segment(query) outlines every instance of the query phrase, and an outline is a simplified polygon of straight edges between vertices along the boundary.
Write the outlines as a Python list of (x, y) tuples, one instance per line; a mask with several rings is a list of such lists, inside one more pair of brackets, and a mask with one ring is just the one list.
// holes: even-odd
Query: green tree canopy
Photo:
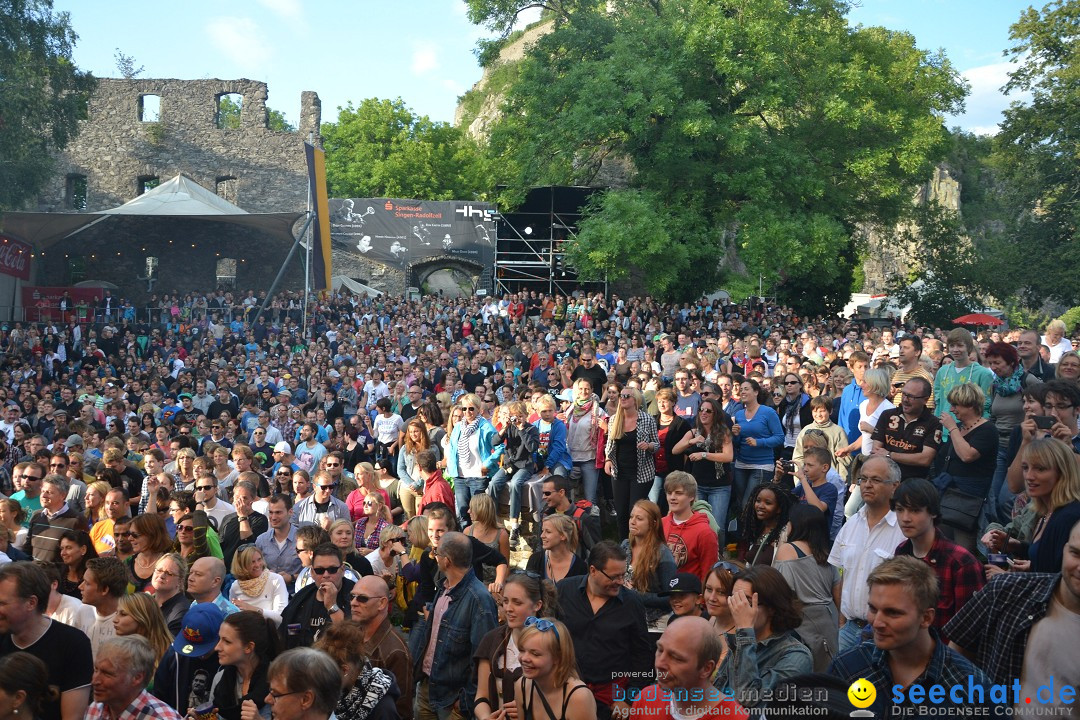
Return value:
[(417, 115), (399, 99), (390, 101), (372, 98), (340, 109), (337, 123), (323, 124), (322, 129), (330, 194), (335, 197), (395, 197), (439, 200), (460, 199), (480, 199), (493, 185), (485, 158), (479, 147), (458, 128)]
[[(571, 0), (546, 4), (554, 27), (529, 50), (490, 136), (491, 151), (499, 160), (500, 181), (510, 186), (501, 203), (510, 204), (530, 185), (591, 184), (608, 157), (628, 158), (632, 166), (631, 188), (649, 193), (630, 197), (634, 205), (646, 196), (661, 216), (678, 219), (668, 230), (678, 250), (669, 252), (664, 272), (681, 280), (664, 284), (668, 297), (688, 297), (716, 287), (724, 269), (719, 264), (727, 239), (735, 236), (740, 256), (753, 276), (760, 273), (788, 303), (839, 306), (849, 293), (856, 252), (852, 232), (860, 221), (889, 225), (910, 208), (913, 189), (928, 177), (949, 146), (941, 115), (960, 110), (966, 87), (945, 57), (917, 49), (913, 36), (880, 28), (848, 27), (845, 4), (832, 0), (761, 0), (751, 3), (728, 0), (616, 0), (606, 3)], [(582, 264), (587, 276), (619, 272), (619, 266), (648, 267), (656, 241), (637, 244), (621, 233), (593, 229), (578, 240), (584, 247), (572, 257), (602, 259), (608, 265)], [(500, 30), (528, 2), (522, 0), (469, 0), (471, 18)], [(615, 201), (592, 206), (613, 223)], [(619, 252), (619, 242), (644, 251)]]
[(72, 50), (77, 37), (71, 28), (68, 13), (54, 13), (51, 0), (0, 0), (0, 211), (18, 209), (38, 194), (52, 175), (54, 165), (52, 152), (65, 148), (78, 130), (78, 121), (86, 117), (87, 102), (95, 82), (89, 73), (79, 71), (72, 59)]
[(1016, 244), (1024, 248), (1024, 261), (1015, 267), (1034, 305), (1047, 298), (1071, 305), (1080, 304), (1080, 276), (1062, 269), (1080, 266), (1080, 241), (1076, 238), (1080, 215), (1080, 101), (1080, 2), (1076, 0), (1055, 0), (1039, 10), (1027, 8), (1009, 31), (1014, 44), (1007, 53), (1021, 64), (1011, 75), (1005, 90), (1030, 92), (1031, 102), (1015, 103), (1006, 111), (999, 135), (995, 139), (995, 161), (1014, 196), (1016, 213), (1012, 231)]

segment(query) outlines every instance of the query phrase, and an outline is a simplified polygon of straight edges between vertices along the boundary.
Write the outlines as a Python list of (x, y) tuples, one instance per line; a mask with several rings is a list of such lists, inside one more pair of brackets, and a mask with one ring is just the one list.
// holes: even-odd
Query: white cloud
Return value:
[(1015, 93), (1006, 96), (1002, 89), (1009, 79), (1008, 74), (1017, 68), (1017, 62), (999, 62), (970, 68), (960, 73), (970, 85), (970, 93), (966, 100), (966, 109), (962, 115), (954, 116), (949, 119), (949, 124), (957, 124), (968, 131), (981, 134), (992, 134), (997, 132), (1003, 111), (1014, 101), (1026, 101), (1029, 97), (1027, 93)]
[(258, 0), (259, 3), (275, 14), (286, 20), (297, 22), (302, 22), (304, 18), (303, 7), (300, 0)]
[(424, 75), (438, 69), (440, 65), (437, 56), (437, 46), (427, 43), (417, 42), (413, 44), (413, 50), (411, 68), (414, 75)]
[(271, 48), (265, 39), (265, 35), (252, 18), (223, 16), (210, 19), (205, 28), (210, 40), (217, 50), (239, 66), (242, 71), (247, 72), (262, 71), (272, 55)]

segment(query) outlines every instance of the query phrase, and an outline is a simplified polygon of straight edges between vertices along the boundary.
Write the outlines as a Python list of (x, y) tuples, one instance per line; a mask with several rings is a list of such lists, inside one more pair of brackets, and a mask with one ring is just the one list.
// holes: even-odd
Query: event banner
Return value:
[(24, 281), (30, 280), (30, 266), (33, 249), (30, 245), (0, 232), (0, 273), (16, 277)]
[(345, 247), (357, 255), (403, 269), (416, 262), (437, 256), (452, 256), (478, 263), (486, 267), (493, 266), (495, 255), (495, 208), (492, 204), (467, 201), (435, 201), (372, 198), (368, 199), (330, 199), (331, 237), (339, 251)]
[[(102, 288), (22, 286), (22, 303), (26, 320), (30, 322), (44, 322), (48, 321), (65, 323), (76, 318), (81, 322), (92, 320), (94, 316), (94, 310), (103, 293)], [(66, 292), (71, 301), (65, 312), (61, 310), (61, 300)]]

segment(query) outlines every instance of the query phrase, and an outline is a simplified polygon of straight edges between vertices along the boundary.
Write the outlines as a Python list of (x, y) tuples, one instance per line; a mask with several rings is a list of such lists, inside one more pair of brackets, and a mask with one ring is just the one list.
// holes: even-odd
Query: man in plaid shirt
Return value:
[(95, 660), (92, 684), (94, 702), (86, 712), (84, 720), (180, 720), (179, 713), (147, 692), (146, 687), (153, 675), (156, 657), (148, 641), (141, 636), (133, 635), (109, 639), (101, 645)]
[(1071, 531), (1063, 553), (1061, 574), (1011, 572), (999, 574), (968, 602), (947, 625), (952, 647), (978, 663), (998, 683), (1021, 682), (1020, 697), (1013, 698), (1019, 707), (1026, 704), (1022, 698), (1039, 697), (1040, 705), (1073, 709), (1073, 703), (1060, 696), (1047, 700), (1037, 695), (1041, 685), (1053, 683), (1056, 688), (1074, 688), (1080, 681), (1075, 649), (1077, 638), (1076, 628), (1080, 621), (1080, 522)]
[(913, 478), (903, 483), (896, 489), (891, 504), (902, 533), (907, 539), (896, 548), (895, 556), (907, 555), (922, 560), (934, 570), (940, 582), (940, 588), (933, 625), (938, 631), (943, 642), (948, 642), (948, 636), (943, 630), (946, 624), (985, 583), (983, 567), (969, 551), (945, 538), (937, 529), (935, 524), (940, 514), (940, 496), (935, 486), (925, 479)]
[[(946, 645), (932, 626), (938, 595), (938, 579), (929, 564), (912, 557), (902, 556), (885, 560), (870, 573), (867, 582), (869, 586), (869, 624), (873, 630), (873, 642), (865, 642), (837, 656), (829, 667), (829, 673), (850, 684), (861, 678), (873, 684), (877, 693), (873, 708), (875, 717), (915, 716), (925, 709), (933, 686), (939, 685), (945, 690), (940, 702), (933, 702), (935, 709), (942, 708), (945, 713), (970, 707), (988, 707), (993, 704), (989, 695), (990, 682), (984, 673), (967, 659)], [(916, 685), (922, 692), (913, 703), (911, 698), (918, 695)]]

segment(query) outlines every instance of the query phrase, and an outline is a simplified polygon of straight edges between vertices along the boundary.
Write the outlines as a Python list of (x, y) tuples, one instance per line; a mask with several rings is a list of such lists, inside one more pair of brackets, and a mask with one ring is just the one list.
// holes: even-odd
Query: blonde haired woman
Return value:
[(233, 557), (231, 571), (236, 579), (229, 588), (229, 600), (242, 610), (260, 612), (265, 618), (273, 620), (275, 624), (280, 625), (282, 612), (288, 603), (288, 591), (282, 576), (268, 570), (262, 552), (255, 545), (247, 544), (238, 549)]
[(618, 407), (609, 423), (605, 452), (605, 470), (612, 479), (613, 493), (618, 522), (620, 540), (627, 538), (630, 509), (640, 499), (646, 499), (655, 477), (654, 455), (660, 447), (656, 420), (641, 408), (643, 401), (642, 393), (637, 388), (627, 387), (620, 390)]
[(1072, 343), (1063, 336), (1066, 334), (1066, 327), (1064, 322), (1058, 318), (1049, 322), (1046, 328), (1046, 333), (1041, 339), (1041, 343), (1047, 346), (1050, 352), (1050, 364), (1057, 364), (1060, 360), (1062, 355), (1073, 350)]
[(584, 575), (588, 574), (588, 565), (576, 553), (579, 543), (579, 536), (577, 526), (574, 520), (568, 516), (558, 513), (544, 517), (540, 534), (541, 552), (533, 552), (527, 563), (527, 570), (553, 582), (561, 580), (567, 577)]
[(1022, 456), (1022, 468), (1024, 483), (1031, 503), (1040, 517), (1036, 525), (1028, 551), (1032, 572), (1055, 573), (1061, 570), (1062, 555), (1072, 528), (1080, 519), (1080, 473), (1072, 448), (1056, 438), (1038, 438), (1027, 444)]
[(521, 717), (530, 720), (597, 720), (597, 703), (590, 689), (580, 680), (572, 641), (568, 628), (558, 620), (531, 617), (526, 619), (519, 641), (520, 661), (523, 677), (515, 685), (515, 704)]
[(134, 593), (120, 596), (117, 611), (112, 620), (116, 636), (140, 635), (146, 639), (154, 651), (155, 667), (165, 655), (172, 643), (173, 637), (168, 628), (161, 610), (151, 595), (144, 593)]

